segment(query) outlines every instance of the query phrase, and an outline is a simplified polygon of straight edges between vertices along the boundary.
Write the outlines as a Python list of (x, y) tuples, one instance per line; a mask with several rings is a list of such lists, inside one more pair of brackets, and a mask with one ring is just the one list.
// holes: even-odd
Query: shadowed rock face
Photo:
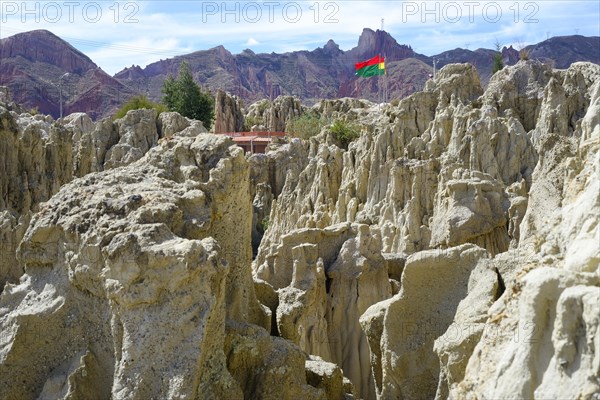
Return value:
[(242, 113), (241, 102), (237, 96), (231, 96), (221, 90), (218, 90), (215, 99), (215, 121), (214, 132), (219, 133), (238, 132), (242, 130), (244, 123), (244, 117)]
[[(600, 390), (597, 361), (600, 254), (599, 239), (600, 66), (581, 62), (565, 70), (553, 70), (536, 61), (522, 62), (495, 75), (484, 92), (474, 68), (467, 64), (446, 65), (425, 89), (391, 106), (353, 99), (326, 100), (309, 110), (324, 118), (359, 125), (362, 134), (344, 150), (329, 125), (312, 139), (275, 143), (265, 155), (247, 156), (226, 137), (204, 133), (201, 125), (174, 113), (130, 112), (123, 120), (93, 122), (83, 114), (70, 115), (62, 126), (45, 117), (18, 113), (8, 104), (0, 109), (0, 148), (8, 173), (0, 178), (0, 234), (14, 245), (1, 247), (3, 279), (9, 279), (0, 297), (0, 398), (221, 398), (306, 399), (537, 398), (590, 398)], [(251, 106), (278, 123), (307, 109), (286, 97), (270, 108)], [(254, 260), (251, 254), (257, 219), (270, 219)]]

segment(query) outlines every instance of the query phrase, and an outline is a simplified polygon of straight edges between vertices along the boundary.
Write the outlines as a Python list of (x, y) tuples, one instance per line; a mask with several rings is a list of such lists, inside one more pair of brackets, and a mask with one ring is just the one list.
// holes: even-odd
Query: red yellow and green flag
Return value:
[(367, 77), (385, 75), (385, 58), (378, 55), (370, 59), (362, 62), (360, 62), (355, 64), (357, 76)]

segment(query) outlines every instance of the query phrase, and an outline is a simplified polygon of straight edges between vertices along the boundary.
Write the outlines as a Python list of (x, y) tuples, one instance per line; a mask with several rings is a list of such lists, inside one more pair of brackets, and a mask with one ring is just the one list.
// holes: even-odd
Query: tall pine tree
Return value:
[(502, 53), (502, 46), (498, 40), (494, 43), (496, 49), (496, 53), (494, 55), (493, 59), (493, 63), (492, 74), (494, 74), (504, 68)]
[(203, 92), (194, 80), (188, 64), (185, 61), (180, 64), (179, 73), (177, 79), (170, 76), (165, 80), (162, 90), (163, 94), (163, 102), (171, 111), (175, 111), (186, 117), (202, 121), (203, 125), (208, 129), (211, 128), (214, 115), (214, 100), (209, 92)]

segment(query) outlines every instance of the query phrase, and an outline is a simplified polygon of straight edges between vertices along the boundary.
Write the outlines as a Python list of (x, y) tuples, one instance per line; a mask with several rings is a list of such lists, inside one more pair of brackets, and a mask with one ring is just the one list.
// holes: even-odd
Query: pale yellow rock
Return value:
[(590, 121), (596, 121), (599, 77), (597, 65), (577, 63), (566, 71), (553, 72), (541, 97), (539, 119), (533, 132), (539, 161), (533, 174), (526, 212), (520, 226), (520, 236), (517, 248), (493, 260), (504, 280), (506, 290), (502, 296), (488, 311), (484, 333), (469, 359), (462, 382), (450, 387), (450, 398), (562, 398), (591, 398), (600, 391), (596, 346), (598, 326), (597, 298), (600, 288), (598, 273), (599, 252), (597, 227), (600, 222), (600, 211), (598, 199), (598, 126)]
[(279, 96), (273, 101), (266, 99), (260, 101), (249, 106), (245, 116), (245, 125), (254, 131), (284, 132), (288, 122), (304, 113), (306, 109), (301, 103), (298, 98), (291, 96)]
[(440, 361), (433, 349), (435, 340), (444, 334), (451, 324), (461, 300), (467, 295), (470, 276), (478, 261), (488, 256), (486, 251), (472, 244), (467, 244), (445, 250), (430, 250), (414, 254), (408, 258), (402, 276), (402, 290), (389, 301), (371, 307), (361, 319), (362, 324), (375, 355), (371, 360), (375, 374), (378, 378), (377, 397), (382, 399), (395, 398), (415, 399), (420, 398), (434, 398), (437, 390), (440, 370)]
[(508, 233), (506, 227), (505, 205), (507, 201), (502, 185), (487, 174), (467, 171), (455, 170), (452, 175), (452, 179), (440, 182), (440, 188), (437, 193), (433, 219), (431, 223), (431, 247), (450, 247), (469, 242), (477, 244), (489, 250), (493, 255), (507, 250), (509, 243)]
[[(561, 299), (562, 294), (568, 293), (569, 287), (581, 285), (588, 286), (590, 295), (586, 300), (595, 300), (599, 282), (597, 276), (583, 275), (551, 267), (542, 267), (529, 272), (520, 282), (518, 298), (496, 308), (494, 315), (503, 315), (500, 319), (488, 318), (483, 336), (475, 348), (466, 368), (465, 378), (451, 393), (451, 398), (463, 398), (471, 394), (481, 397), (501, 398), (545, 398), (549, 392), (567, 394), (571, 397), (589, 398), (589, 394), (600, 389), (590, 346), (597, 337), (598, 319), (589, 314), (598, 305), (575, 299), (586, 291), (579, 288), (579, 295), (572, 294), (574, 300)], [(578, 334), (565, 322), (573, 318), (580, 319), (589, 335), (581, 343)], [(559, 339), (566, 336), (580, 344), (577, 351), (563, 350), (564, 343)], [(565, 301), (579, 303), (579, 310), (560, 304)], [(582, 362), (576, 367), (566, 365), (576, 359)], [(565, 368), (571, 368), (571, 373), (567, 374)], [(587, 310), (583, 315), (582, 307)]]
[[(73, 114), (56, 123), (48, 116), (26, 114), (13, 103), (0, 105), (0, 155), (8, 173), (0, 175), (0, 282), (10, 279), (0, 297), (0, 398), (160, 398), (373, 399), (592, 398), (598, 391), (600, 224), (600, 65), (579, 62), (561, 71), (535, 61), (522, 61), (495, 74), (484, 92), (474, 68), (468, 64), (448, 64), (420, 91), (392, 105), (353, 99), (324, 100), (309, 109), (329, 123), (338, 120), (357, 126), (361, 136), (344, 148), (327, 127), (310, 140), (276, 139), (264, 155), (247, 156), (227, 138), (207, 134), (201, 123), (172, 113), (138, 110), (115, 122), (108, 119), (94, 123), (84, 114)], [(292, 96), (250, 105), (246, 121), (255, 130), (284, 130), (288, 122), (309, 110)], [(239, 104), (226, 95), (221, 98), (222, 129), (239, 126)]]
[[(327, 396), (326, 387), (313, 379), (307, 380), (306, 365), (307, 359), (305, 354), (296, 346), (282, 338), (270, 337), (264, 329), (252, 325), (236, 323), (227, 325), (225, 344), (225, 350), (228, 360), (227, 366), (243, 391), (243, 397), (234, 397), (240, 399), (291, 400), (298, 399), (317, 400), (334, 399)], [(213, 397), (217, 400), (224, 397)], [(312, 387), (311, 383), (320, 387)]]
[[(251, 254), (250, 243), (238, 238), (249, 236), (251, 218), (248, 188), (248, 168), (241, 150), (225, 137), (205, 136), (172, 140), (154, 149), (133, 165), (101, 174), (91, 174), (66, 186), (36, 214), (19, 249), (19, 256), (27, 272), (19, 286), (7, 285), (0, 301), (0, 324), (5, 335), (0, 350), (1, 398), (32, 398), (41, 394), (75, 390), (75, 396), (126, 398), (242, 398), (241, 390), (227, 370), (224, 342), (226, 316), (241, 322), (254, 321), (270, 326), (269, 316), (256, 301), (249, 268)], [(102, 371), (101, 379), (72, 388), (65, 380), (72, 381), (80, 371), (91, 374)], [(78, 361), (88, 351), (95, 357), (82, 363)], [(303, 360), (299, 370), (304, 371)]]
[[(372, 230), (366, 225), (342, 224), (324, 230), (308, 229), (294, 231), (284, 237), (278, 252), (259, 269), (257, 275), (276, 285), (288, 285), (279, 287), (279, 297), (276, 312), (278, 331), (281, 336), (299, 345), (302, 350), (339, 365), (352, 383), (360, 398), (373, 398), (375, 394), (370, 369), (368, 344), (359, 324), (359, 317), (369, 306), (391, 296), (391, 287), (385, 261), (381, 253), (381, 240), (376, 229)], [(292, 264), (292, 270), (281, 267)]]
[[(17, 114), (9, 111), (0, 105), (0, 150), (6, 171), (0, 177), (0, 210), (11, 211), (13, 219), (22, 222), (9, 222), (4, 216), (2, 224), (3, 248), (11, 247), (9, 251), (0, 250), (7, 256), (0, 256), (0, 260), (8, 260), (0, 268), (0, 287), (7, 281), (16, 282), (23, 271), (14, 260), (14, 252), (27, 227), (30, 211), (37, 211), (40, 203), (46, 201), (64, 185), (76, 177), (80, 177), (92, 172), (99, 172), (107, 168), (126, 165), (138, 159), (156, 144), (160, 135), (196, 136), (206, 131), (200, 121), (189, 120), (176, 113), (162, 113), (157, 120), (155, 110), (133, 110), (125, 117), (115, 122), (108, 118), (95, 123), (84, 113), (75, 113), (65, 117), (58, 123), (42, 115)], [(13, 226), (10, 231), (6, 231), (7, 224)]]
[(467, 296), (459, 303), (452, 323), (444, 333), (434, 341), (434, 350), (438, 355), (440, 362), (440, 373), (438, 386), (435, 399), (444, 399), (448, 398), (450, 390), (454, 385), (462, 381), (468, 360), (486, 328), (487, 311), (503, 292), (503, 282), (498, 279), (500, 275), (494, 264), (487, 259), (481, 259), (469, 277)]
[(290, 286), (280, 289), (279, 294), (278, 306), (276, 311), (278, 331), (281, 336), (299, 345), (300, 348), (309, 354), (315, 354), (327, 360), (332, 360), (326, 315), (327, 308), (326, 278), (322, 259), (317, 259), (318, 250), (316, 245), (306, 244), (292, 248), (294, 261), (293, 266), (293, 277)]
[(150, 109), (142, 109), (128, 112), (123, 118), (115, 121), (119, 134), (119, 141), (107, 151), (104, 166), (105, 169), (113, 168), (129, 164), (139, 159), (152, 147), (156, 145), (159, 138), (156, 123), (157, 114), (156, 110)]
[(345, 384), (341, 369), (336, 364), (327, 362), (316, 356), (310, 356), (309, 360), (305, 362), (307, 378), (308, 383), (315, 387), (324, 389), (328, 399), (345, 399), (347, 394), (353, 394), (346, 392), (347, 388)]
[(359, 325), (359, 318), (371, 305), (391, 297), (391, 288), (381, 251), (381, 240), (376, 230), (371, 231), (366, 225), (359, 225), (357, 238), (349, 239), (341, 247), (337, 260), (327, 270), (327, 276), (330, 280), (330, 285), (326, 317), (329, 333), (328, 337), (333, 361), (342, 367), (345, 374), (353, 384), (359, 397), (367, 399), (372, 398), (375, 393), (373, 378), (370, 370), (370, 352), (367, 338)]

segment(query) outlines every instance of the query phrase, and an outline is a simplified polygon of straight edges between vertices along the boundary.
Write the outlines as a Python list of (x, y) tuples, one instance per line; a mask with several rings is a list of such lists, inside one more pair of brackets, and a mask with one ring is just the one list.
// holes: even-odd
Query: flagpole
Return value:
[[(387, 70), (385, 67), (385, 63), (384, 65), (384, 103), (387, 103), (388, 101), (388, 87)], [(384, 64), (386, 59), (387, 58), (385, 52), (384, 54)]]
[[(377, 99), (379, 107), (380, 112), (381, 110), (381, 75), (378, 75), (378, 95)], [(381, 62), (381, 56), (379, 52), (378, 57), (378, 69)]]

